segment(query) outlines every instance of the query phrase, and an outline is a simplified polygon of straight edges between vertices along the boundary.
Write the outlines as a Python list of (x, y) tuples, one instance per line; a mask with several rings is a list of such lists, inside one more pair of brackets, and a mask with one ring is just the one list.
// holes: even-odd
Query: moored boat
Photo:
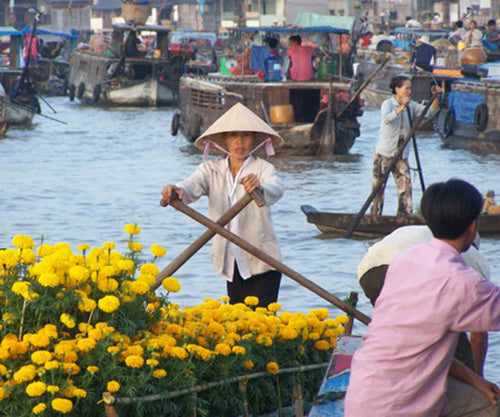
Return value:
[[(179, 78), (183, 71), (183, 58), (179, 56), (170, 57), (168, 46), (168, 39), (169, 29), (163, 26), (151, 25), (119, 24), (113, 26), (113, 37), (110, 47), (100, 53), (94, 51), (77, 49), (71, 54), (69, 80), (69, 97), (71, 101), (76, 97), (86, 102), (94, 104), (144, 106), (158, 106), (175, 104), (177, 100)], [(139, 53), (134, 56), (128, 56), (122, 46), (124, 38), (134, 32), (146, 31), (156, 33), (156, 49), (147, 53)]]
[[(380, 216), (364, 215), (356, 228), (353, 232), (353, 236), (364, 237), (370, 237), (383, 236), (389, 234), (397, 228), (404, 226), (425, 224), (424, 218), (417, 216)], [(315, 225), (322, 233), (344, 234), (349, 226), (356, 216), (356, 214), (327, 212), (321, 212), (309, 205), (304, 205), (300, 208), (307, 217), (307, 221)], [(481, 235), (489, 235), (500, 234), (500, 215), (493, 214), (489, 215), (481, 215), (479, 221), (478, 230)]]
[(497, 116), (500, 108), (500, 82), (495, 79), (484, 78), (480, 80), (463, 80), (454, 82), (451, 86), (451, 90), (448, 96), (447, 107), (442, 109), (435, 120), (434, 129), (438, 134), (446, 147), (467, 149), (479, 153), (500, 153), (500, 120)]

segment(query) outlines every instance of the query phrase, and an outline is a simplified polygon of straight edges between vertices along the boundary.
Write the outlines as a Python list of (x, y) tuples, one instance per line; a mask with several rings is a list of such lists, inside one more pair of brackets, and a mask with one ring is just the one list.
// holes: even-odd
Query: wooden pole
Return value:
[(179, 200), (170, 201), (171, 206), (197, 221), (213, 231), (221, 235), (231, 242), (243, 249), (294, 280), (311, 291), (357, 319), (366, 325), (370, 322), (370, 318), (363, 313), (355, 309), (351, 306), (316, 284), (256, 247), (252, 245), (243, 239), (227, 230), (222, 226), (214, 222), (188, 206)]
[(377, 184), (373, 189), (370, 195), (367, 199), (359, 212), (348, 227), (344, 236), (345, 238), (349, 238), (352, 234), (352, 233), (358, 225), (366, 210), (387, 180), (387, 178), (405, 149), (416, 130), (425, 116), (429, 108), (434, 101), (434, 99), (438, 97), (439, 93), (435, 93), (424, 109), (420, 114), (415, 123), (411, 128), (403, 143), (394, 156), (386, 172), (382, 175)]
[[(155, 282), (151, 287), (154, 291), (159, 287), (164, 279), (171, 276), (205, 244), (213, 237), (216, 233), (211, 230), (208, 230), (202, 235), (185, 250), (157, 275)], [(260, 190), (256, 190), (251, 194), (247, 194), (231, 207), (226, 213), (221, 216), (216, 223), (223, 227), (226, 225), (253, 200), (260, 203), (257, 204), (261, 207), (265, 201)], [(168, 203), (165, 200), (162, 200), (160, 204), (165, 207)]]
[(332, 87), (333, 81), (330, 77), (328, 101), (327, 113), (322, 135), (318, 150), (317, 155), (332, 155), (334, 151), (336, 137), (335, 126), (334, 122), (332, 120), (332, 108), (333, 104), (332, 102), (333, 98), (332, 95), (333, 85)]
[[(344, 330), (344, 334), (347, 335), (351, 335), (352, 333), (353, 326), (354, 322), (354, 318), (350, 315), (348, 315), (349, 319), (345, 326)], [(350, 304), (355, 308), (357, 304), (358, 300), (358, 293), (356, 292), (351, 292), (350, 295), (349, 300), (349, 304)]]
[[(416, 138), (415, 134), (413, 135), (412, 136), (412, 141), (414, 148), (415, 158), (419, 175), (422, 193), (425, 192), (425, 184), (424, 180), (422, 167), (420, 161), (417, 144)], [(412, 126), (412, 121), (411, 112), (408, 106), (407, 109), (407, 113), (409, 121), (410, 129)]]
[(385, 65), (389, 62), (390, 58), (386, 56), (386, 58), (375, 70), (363, 83), (354, 94), (349, 101), (345, 106), (337, 115), (337, 119), (339, 119), (355, 100), (357, 100), (361, 93), (381, 69), (385, 67)]

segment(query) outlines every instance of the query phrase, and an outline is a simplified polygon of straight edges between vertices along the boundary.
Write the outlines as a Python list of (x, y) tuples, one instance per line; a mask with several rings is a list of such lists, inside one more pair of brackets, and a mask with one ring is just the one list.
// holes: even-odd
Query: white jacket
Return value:
[[(241, 178), (251, 173), (255, 174), (261, 183), (266, 205), (260, 209), (253, 201), (238, 214), (240, 226), (240, 237), (277, 260), (282, 260), (272, 224), (270, 206), (278, 201), (284, 193), (284, 186), (279, 178), (273, 165), (262, 159), (252, 156), (248, 164), (242, 168)], [(208, 196), (209, 202), (209, 216), (211, 220), (216, 221), (230, 208), (229, 196), (227, 184), (227, 173), (228, 165), (225, 158), (205, 162), (198, 166), (196, 171), (187, 179), (175, 185), (184, 191), (183, 202), (187, 204), (194, 202), (204, 195)], [(223, 272), (227, 240), (216, 233), (213, 239), (211, 256), (212, 265), (219, 274)], [(274, 269), (267, 264), (250, 254), (246, 252), (249, 271), (252, 276)], [(236, 196), (238, 200), (244, 196), (246, 192), (241, 183), (236, 190)]]

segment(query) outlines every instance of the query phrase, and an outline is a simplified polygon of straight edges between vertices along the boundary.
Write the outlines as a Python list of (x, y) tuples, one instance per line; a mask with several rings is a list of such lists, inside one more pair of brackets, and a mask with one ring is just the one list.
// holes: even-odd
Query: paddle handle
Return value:
[[(254, 200), (258, 207), (262, 207), (265, 206), (266, 202), (263, 195), (262, 191), (260, 189), (256, 189), (250, 193), (251, 196), (253, 200)], [(168, 202), (164, 199), (163, 198), (160, 200), (160, 204), (163, 208), (164, 207), (168, 206)], [(175, 191), (172, 195), (173, 198), (178, 199), (176, 194)]]

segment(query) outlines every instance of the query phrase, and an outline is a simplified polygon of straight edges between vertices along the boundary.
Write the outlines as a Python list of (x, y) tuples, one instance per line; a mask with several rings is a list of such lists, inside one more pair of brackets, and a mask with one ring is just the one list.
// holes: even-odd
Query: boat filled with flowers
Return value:
[(37, 246), (30, 236), (18, 235), (13, 238), (13, 247), (0, 250), (0, 300), (2, 319), (0, 326), (0, 405), (4, 415), (30, 415), (57, 416), (67, 414), (92, 417), (102, 415), (136, 416), (155, 415), (186, 416), (195, 411), (206, 416), (235, 415), (257, 415), (290, 405), (299, 398), (311, 402), (318, 388), (337, 336), (343, 333), (347, 316), (328, 318), (329, 310), (322, 308), (305, 313), (282, 312), (279, 303), (272, 303), (266, 308), (256, 307), (258, 299), (248, 296), (244, 303), (229, 305), (228, 298), (206, 299), (200, 305), (183, 308), (172, 302), (173, 294), (180, 290), (180, 282), (171, 276), (163, 280), (162, 291), (155, 292), (151, 288), (159, 271), (154, 262), (166, 253), (165, 248), (155, 244), (146, 252), (138, 239), (140, 227), (128, 224), (125, 229), (129, 236), (126, 255), (117, 252), (115, 243), (109, 241), (97, 249), (81, 243), (75, 253), (67, 243), (48, 244), (42, 240)]

